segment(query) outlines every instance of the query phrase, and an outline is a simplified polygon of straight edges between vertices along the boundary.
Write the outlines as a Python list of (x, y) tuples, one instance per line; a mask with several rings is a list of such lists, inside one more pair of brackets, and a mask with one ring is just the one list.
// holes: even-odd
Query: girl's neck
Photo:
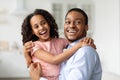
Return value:
[(50, 39), (44, 40), (39, 39), (38, 41), (44, 42), (48, 42), (48, 41), (52, 40), (52, 38), (48, 38)]

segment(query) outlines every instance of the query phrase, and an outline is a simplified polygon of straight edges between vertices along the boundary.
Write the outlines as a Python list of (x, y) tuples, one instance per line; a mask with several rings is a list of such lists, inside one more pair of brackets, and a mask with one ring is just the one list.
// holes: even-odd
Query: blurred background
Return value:
[(30, 13), (34, 11), (34, 9), (39, 8), (48, 10), (55, 18), (57, 23), (59, 27), (59, 32), (61, 37), (64, 37), (63, 30), (64, 18), (65, 14), (70, 8), (77, 7), (82, 9), (88, 14), (89, 18), (89, 27), (88, 36), (92, 37), (97, 47), (97, 50), (101, 60), (103, 71), (103, 73), (102, 80), (120, 80), (120, 1), (118, 0), (0, 0), (0, 80), (30, 80), (29, 76), (29, 72), (28, 72), (23, 54), (23, 49), (21, 33), (21, 25), (23, 21), (24, 18)]

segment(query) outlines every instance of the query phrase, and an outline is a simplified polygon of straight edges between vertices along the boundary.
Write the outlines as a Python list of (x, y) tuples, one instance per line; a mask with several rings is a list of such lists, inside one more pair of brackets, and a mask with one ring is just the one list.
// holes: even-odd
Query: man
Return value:
[[(59, 80), (101, 80), (102, 71), (101, 66), (101, 65), (97, 52), (93, 48), (89, 46), (84, 46), (86, 47), (81, 47), (76, 53), (65, 62), (63, 62), (60, 74)], [(79, 40), (85, 37), (86, 37), (88, 28), (88, 17), (86, 13), (82, 10), (78, 8), (72, 8), (74, 9), (69, 10), (66, 15), (65, 17), (64, 30), (65, 35), (68, 40), (69, 40), (70, 44), (69, 43), (68, 48), (72, 47), (74, 45), (78, 42), (79, 42)]]
[[(101, 80), (102, 72), (101, 65), (98, 54), (97, 53), (94, 48), (93, 48), (89, 46), (85, 46), (81, 48), (75, 53), (75, 54), (66, 61), (62, 63), (61, 68), (59, 79), (60, 80)], [(69, 48), (76, 44), (80, 40), (85, 37), (86, 37), (88, 28), (88, 18), (85, 12), (82, 10), (78, 8), (72, 8), (74, 9), (70, 9), (67, 13), (65, 17), (64, 30), (64, 31), (66, 37), (70, 43), (67, 48)], [(32, 80), (35, 80), (35, 76), (30, 76), (34, 79)], [(35, 66), (34, 69), (36, 70)], [(33, 71), (29, 72), (32, 73), (32, 72)], [(33, 65), (32, 63), (31, 65)]]

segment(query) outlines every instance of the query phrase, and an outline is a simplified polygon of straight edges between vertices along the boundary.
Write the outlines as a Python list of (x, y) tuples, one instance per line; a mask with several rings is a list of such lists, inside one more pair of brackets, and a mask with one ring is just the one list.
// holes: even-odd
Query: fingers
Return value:
[(84, 41), (83, 42), (89, 45), (94, 43), (94, 40), (92, 38), (88, 37), (87, 37), (83, 39)]
[(23, 45), (27, 48), (30, 48), (28, 46), (32, 45), (31, 46), (33, 45), (33, 42), (31, 41), (27, 42)]
[(31, 63), (30, 68), (31, 70), (38, 69), (38, 71), (41, 67), (39, 63), (37, 62), (35, 63)]
[(42, 69), (40, 64), (38, 62), (37, 65), (37, 70), (41, 71), (40, 72), (40, 77), (42, 74)]
[(95, 44), (94, 44), (91, 46), (95, 49), (97, 49)]
[(34, 70), (34, 63), (31, 63), (30, 66), (30, 71)]
[(32, 41), (28, 41), (30, 42), (26, 42), (24, 45), (24, 50), (25, 52), (29, 52), (33, 49), (32, 48), (34, 45)]
[(30, 76), (32, 79), (33, 80), (39, 80), (42, 74), (41, 72), (43, 72), (41, 70), (43, 69), (40, 69), (40, 64), (36, 62), (37, 63), (32, 63), (30, 66), (30, 73), (29, 71)]
[(33, 46), (33, 42), (31, 41), (27, 42), (24, 44), (24, 45), (26, 49), (32, 48)]
[(30, 66), (30, 71), (32, 71), (36, 69), (37, 65), (37, 63), (31, 63)]
[(30, 71), (39, 71), (40, 74), (42, 74), (42, 70), (41, 65), (37, 62), (35, 63), (31, 63), (30, 67)]
[(83, 40), (83, 46), (90, 46), (94, 48), (95, 49), (96, 49), (96, 45), (94, 44), (94, 40), (93, 39), (89, 37), (85, 37)]

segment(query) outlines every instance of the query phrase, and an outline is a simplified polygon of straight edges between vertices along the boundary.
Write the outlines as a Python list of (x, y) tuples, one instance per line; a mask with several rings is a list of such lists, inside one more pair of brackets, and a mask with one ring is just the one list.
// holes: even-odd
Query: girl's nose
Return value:
[(43, 29), (43, 26), (39, 25), (39, 28), (40, 30)]

